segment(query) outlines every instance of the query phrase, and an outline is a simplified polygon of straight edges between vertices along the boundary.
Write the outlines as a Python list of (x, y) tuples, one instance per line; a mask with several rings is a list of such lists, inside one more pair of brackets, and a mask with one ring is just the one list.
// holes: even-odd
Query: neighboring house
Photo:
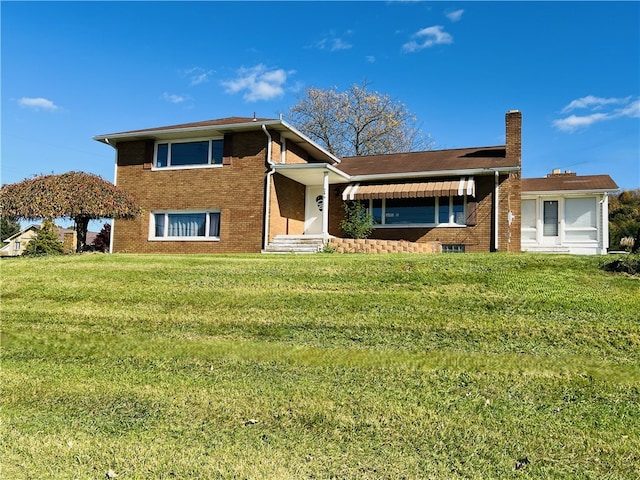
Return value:
[(605, 254), (609, 245), (608, 216), (608, 195), (619, 189), (609, 175), (578, 176), (574, 173), (556, 170), (544, 178), (522, 179), (522, 251), (582, 254)]
[[(7, 244), (0, 248), (0, 256), (19, 256), (23, 254), (26, 247), (31, 240), (35, 238), (40, 227), (39, 225), (30, 225), (19, 232), (4, 240)], [(63, 245), (64, 253), (75, 253), (77, 244), (77, 231), (70, 229), (54, 226), (59, 240)], [(97, 232), (87, 232), (87, 245), (91, 244), (97, 236)]]
[(112, 228), (112, 251), (148, 253), (227, 253), (268, 251), (283, 238), (316, 239), (321, 243), (342, 235), (340, 224), (344, 214), (343, 204), (345, 200), (363, 201), (377, 220), (371, 238), (422, 243), (438, 242), (445, 251), (487, 252), (491, 251), (520, 252), (521, 136), (521, 112), (511, 111), (506, 114), (506, 145), (346, 158), (337, 158), (281, 119), (231, 118), (96, 136), (96, 140), (112, 146), (116, 151), (115, 183), (136, 196), (145, 212), (136, 220), (116, 220)]
[(0, 256), (17, 256), (22, 255), (27, 245), (36, 235), (39, 229), (39, 225), (30, 225), (4, 240), (2, 241), (6, 243), (0, 250)]

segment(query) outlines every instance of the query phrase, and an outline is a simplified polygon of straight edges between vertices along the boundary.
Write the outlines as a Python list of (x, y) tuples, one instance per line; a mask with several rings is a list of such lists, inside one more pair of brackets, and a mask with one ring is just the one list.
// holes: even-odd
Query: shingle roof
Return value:
[(343, 158), (339, 169), (350, 175), (365, 175), (398, 174), (415, 172), (468, 170), (475, 169), (486, 169), (519, 168), (519, 163), (517, 159), (506, 159), (506, 146), (485, 147), (439, 150), (405, 153), (351, 157)]
[(522, 192), (533, 192), (566, 191), (577, 190), (581, 191), (594, 190), (614, 191), (620, 189), (609, 175), (600, 175), (580, 176), (568, 174), (562, 174), (558, 175), (552, 175), (541, 178), (522, 178)]
[(229, 125), (244, 124), (254, 122), (272, 121), (275, 119), (264, 118), (244, 117), (227, 117), (225, 118), (195, 122), (160, 127), (156, 127), (115, 133), (111, 135), (128, 134), (149, 132), (171, 130), (188, 129), (192, 128), (214, 126)]

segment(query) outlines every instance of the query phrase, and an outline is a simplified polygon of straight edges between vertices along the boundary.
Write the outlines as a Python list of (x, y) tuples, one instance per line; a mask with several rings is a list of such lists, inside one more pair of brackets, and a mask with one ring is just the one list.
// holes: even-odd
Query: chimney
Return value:
[(510, 110), (505, 114), (506, 132), (506, 157), (509, 159), (517, 159), (518, 165), (521, 165), (521, 155), (522, 157), (521, 145), (522, 113), (517, 110)]

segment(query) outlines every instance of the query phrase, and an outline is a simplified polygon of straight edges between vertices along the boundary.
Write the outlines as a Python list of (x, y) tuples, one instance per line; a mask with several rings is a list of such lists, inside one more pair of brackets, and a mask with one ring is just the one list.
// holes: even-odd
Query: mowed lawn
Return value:
[(640, 479), (640, 279), (598, 269), (608, 258), (524, 255), (338, 255), (154, 256), (92, 254), (1, 261), (2, 367), (1, 478), (12, 479), (218, 479), (402, 479), (511, 478)]

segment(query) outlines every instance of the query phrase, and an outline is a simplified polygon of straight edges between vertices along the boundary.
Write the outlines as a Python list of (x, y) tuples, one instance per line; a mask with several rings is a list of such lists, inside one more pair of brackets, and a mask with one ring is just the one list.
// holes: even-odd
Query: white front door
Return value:
[(317, 235), (322, 234), (322, 211), (324, 202), (322, 186), (306, 186), (305, 220), (304, 233), (307, 235)]

